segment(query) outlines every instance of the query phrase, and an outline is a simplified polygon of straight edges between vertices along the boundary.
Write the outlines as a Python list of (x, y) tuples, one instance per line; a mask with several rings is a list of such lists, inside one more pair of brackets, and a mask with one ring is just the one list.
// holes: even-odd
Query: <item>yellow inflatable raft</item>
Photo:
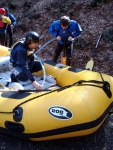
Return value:
[[(17, 136), (21, 138), (28, 139), (35, 141), (49, 140), (79, 136), (87, 135), (95, 132), (102, 124), (108, 115), (113, 106), (113, 95), (112, 97), (113, 89), (113, 77), (108, 75), (97, 72), (75, 68), (59, 64), (54, 63), (48, 60), (43, 60), (46, 74), (45, 83), (45, 87), (43, 90), (39, 91), (34, 90), (31, 83), (27, 80), (24, 84), (20, 83), (17, 83), (22, 85), (23, 89), (13, 89), (9, 87), (10, 83), (10, 70), (8, 70), (9, 57), (9, 53), (8, 49), (0, 46), (0, 86), (0, 132), (6, 133), (12, 135)], [(43, 77), (43, 72), (33, 74), (39, 82), (43, 82), (42, 75)]]

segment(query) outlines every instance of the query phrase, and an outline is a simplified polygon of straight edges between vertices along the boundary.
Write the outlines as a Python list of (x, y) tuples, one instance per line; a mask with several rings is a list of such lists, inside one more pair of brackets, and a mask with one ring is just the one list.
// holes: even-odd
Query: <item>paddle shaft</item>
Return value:
[(85, 68), (89, 70), (92, 70), (94, 65), (93, 56), (94, 58), (95, 53), (97, 48), (102, 35), (101, 33), (100, 35), (97, 42), (93, 52), (91, 56), (91, 60), (87, 63)]
[(100, 34), (100, 35), (97, 42), (93, 52), (91, 56), (91, 58), (93, 58), (96, 52), (96, 50), (100, 41), (100, 40), (102, 36), (102, 34)]

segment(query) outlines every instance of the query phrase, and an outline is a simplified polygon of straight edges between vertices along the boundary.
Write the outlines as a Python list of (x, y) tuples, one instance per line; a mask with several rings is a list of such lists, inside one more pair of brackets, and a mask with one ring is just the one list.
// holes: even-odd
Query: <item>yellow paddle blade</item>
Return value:
[(94, 62), (92, 58), (91, 59), (91, 60), (87, 62), (85, 69), (90, 70), (92, 70), (94, 65)]

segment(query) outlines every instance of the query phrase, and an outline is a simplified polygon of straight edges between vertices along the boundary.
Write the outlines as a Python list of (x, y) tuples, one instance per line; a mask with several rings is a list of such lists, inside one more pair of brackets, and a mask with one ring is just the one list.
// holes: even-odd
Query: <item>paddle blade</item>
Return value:
[(92, 70), (94, 65), (94, 62), (92, 58), (91, 59), (91, 60), (87, 62), (85, 69), (90, 70)]

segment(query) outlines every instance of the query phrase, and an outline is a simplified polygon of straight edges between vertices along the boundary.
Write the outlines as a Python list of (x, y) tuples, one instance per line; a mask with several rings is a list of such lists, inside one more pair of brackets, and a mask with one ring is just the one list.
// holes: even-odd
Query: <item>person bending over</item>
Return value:
[(52, 21), (54, 22), (50, 25), (49, 29), (49, 33), (53, 36), (56, 37), (56, 38), (58, 42), (57, 47), (54, 54), (53, 61), (56, 62), (57, 62), (57, 60), (59, 56), (60, 55), (62, 50), (65, 48), (66, 52), (66, 54), (67, 60), (66, 65), (70, 65), (71, 63), (71, 49), (72, 39), (78, 37), (82, 32), (82, 30), (80, 26), (76, 21), (72, 20), (69, 20), (71, 19), (67, 16), (63, 16), (59, 19), (61, 20)]
[(42, 89), (41, 85), (36, 81), (32, 73), (38, 71), (42, 70), (42, 68), (40, 62), (39, 62), (35, 60), (34, 59), (34, 54), (35, 50), (38, 46), (39, 40), (39, 36), (36, 32), (32, 31), (31, 31), (29, 32), (28, 32), (23, 42), (18, 42), (18, 44), (14, 44), (14, 46), (12, 46), (12, 48), (10, 56), (10, 61), (12, 66), (11, 81), (12, 82), (18, 82), (18, 80), (25, 81), (29, 79), (37, 90)]

